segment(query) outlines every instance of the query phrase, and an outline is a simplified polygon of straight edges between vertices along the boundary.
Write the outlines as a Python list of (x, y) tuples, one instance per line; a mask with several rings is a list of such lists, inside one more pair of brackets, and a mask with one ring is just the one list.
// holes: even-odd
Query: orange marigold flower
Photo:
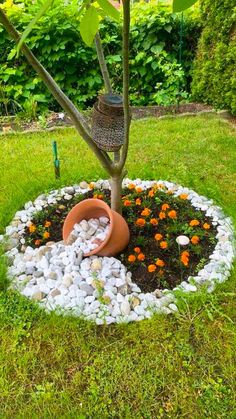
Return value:
[(36, 230), (36, 226), (33, 224), (32, 223), (29, 227), (29, 231), (30, 233), (34, 233)]
[(160, 267), (164, 267), (165, 266), (165, 262), (161, 259), (158, 258), (156, 261), (156, 265)]
[(46, 221), (44, 225), (46, 228), (50, 227), (51, 226), (51, 222), (50, 221)]
[(92, 189), (94, 189), (94, 183), (92, 182), (89, 183), (89, 188)]
[(140, 253), (137, 258), (139, 261), (144, 261), (145, 259), (145, 255), (142, 253)]
[(140, 193), (144, 190), (140, 187), (136, 187), (135, 189), (137, 193)]
[(46, 239), (50, 237), (50, 233), (46, 231), (46, 232), (43, 233), (43, 238)]
[(136, 256), (132, 254), (128, 256), (128, 260), (130, 263), (134, 263), (136, 259)]
[(148, 193), (149, 198), (150, 197), (154, 197), (154, 191), (151, 189)]
[(97, 197), (98, 199), (103, 200), (104, 196), (101, 194), (100, 193)]
[(156, 218), (152, 218), (151, 217), (150, 222), (152, 225), (157, 225), (158, 224), (158, 220)]
[(180, 259), (182, 263), (186, 266), (188, 266), (189, 262), (189, 252), (187, 251), (183, 251), (181, 254), (181, 255)]
[(148, 266), (148, 272), (150, 272), (150, 273), (155, 271), (156, 269), (156, 265), (152, 264), (151, 264), (149, 265)]
[(163, 237), (163, 235), (159, 233), (156, 233), (154, 237), (156, 239), (154, 240), (160, 241)]
[(140, 226), (140, 227), (144, 226), (146, 222), (145, 219), (141, 218), (138, 218), (136, 221), (136, 225)]
[(189, 262), (189, 259), (187, 258), (181, 257), (181, 262), (185, 265), (183, 266), (188, 266)]
[(141, 199), (139, 198), (138, 197), (135, 201), (136, 206), (137, 205), (141, 205)]
[(179, 197), (180, 199), (185, 200), (188, 198), (188, 194), (183, 194), (185, 193), (179, 195)]
[(165, 211), (169, 208), (170, 208), (169, 204), (165, 203), (164, 203), (161, 208), (163, 212), (164, 211)]
[(135, 253), (139, 254), (141, 251), (142, 250), (138, 247), (135, 247), (134, 250)]
[(176, 219), (177, 217), (177, 212), (174, 210), (172, 210), (168, 212), (168, 216), (173, 219)]
[(160, 211), (162, 212), (159, 213), (159, 217), (162, 221), (162, 219), (166, 218), (166, 216), (165, 212)]
[(144, 208), (144, 209), (141, 213), (142, 216), (149, 216), (151, 212), (152, 211), (148, 208)]
[(166, 241), (162, 241), (160, 242), (160, 246), (162, 249), (166, 249), (168, 247), (168, 243)]
[(124, 202), (124, 206), (131, 206), (131, 204), (132, 204), (130, 200), (125, 200)]
[(200, 223), (198, 220), (194, 219), (192, 220), (191, 220), (189, 224), (191, 227), (198, 226)]
[(132, 183), (128, 185), (128, 189), (131, 190), (135, 189), (135, 184)]
[(36, 246), (39, 246), (41, 244), (41, 240), (40, 239), (36, 239), (38, 240), (34, 240), (36, 241), (34, 242)]
[(203, 228), (207, 230), (210, 229), (211, 226), (209, 225), (211, 224), (205, 223), (203, 224)]
[(191, 241), (191, 243), (195, 245), (199, 243), (200, 239), (197, 235), (193, 235), (195, 236), (192, 236)]

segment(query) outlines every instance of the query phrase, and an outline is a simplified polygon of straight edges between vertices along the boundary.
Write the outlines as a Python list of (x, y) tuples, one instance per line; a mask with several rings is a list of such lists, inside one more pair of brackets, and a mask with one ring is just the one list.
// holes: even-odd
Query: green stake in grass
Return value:
[(60, 178), (60, 162), (58, 158), (57, 151), (57, 142), (55, 141), (52, 142), (53, 149), (54, 161), (55, 177), (56, 179)]

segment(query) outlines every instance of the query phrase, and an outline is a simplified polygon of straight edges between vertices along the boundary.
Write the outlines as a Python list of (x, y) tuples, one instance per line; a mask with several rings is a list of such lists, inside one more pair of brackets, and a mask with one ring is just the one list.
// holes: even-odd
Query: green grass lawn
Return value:
[[(229, 281), (222, 285), (211, 295), (201, 294), (181, 298), (180, 315), (168, 317), (157, 316), (147, 321), (127, 325), (97, 326), (78, 319), (47, 314), (26, 299), (11, 291), (0, 292), (0, 417), (35, 418), (154, 418), (236, 418), (235, 385), (236, 379), (235, 338), (236, 332), (235, 287), (236, 271), (233, 272)], [(134, 122), (131, 129), (131, 143), (127, 165), (129, 178), (158, 179), (171, 180), (192, 188), (197, 192), (213, 199), (236, 222), (236, 131), (215, 116), (200, 116), (202, 117), (161, 120), (148, 119)], [(95, 180), (106, 175), (84, 143), (79, 139), (73, 128), (51, 132), (1, 136), (0, 174), (0, 227), (2, 231), (18, 209), (44, 191), (84, 180)], [(54, 181), (51, 141), (57, 139), (61, 163), (61, 181)], [(2, 262), (0, 273), (2, 286), (5, 278), (5, 270)]]

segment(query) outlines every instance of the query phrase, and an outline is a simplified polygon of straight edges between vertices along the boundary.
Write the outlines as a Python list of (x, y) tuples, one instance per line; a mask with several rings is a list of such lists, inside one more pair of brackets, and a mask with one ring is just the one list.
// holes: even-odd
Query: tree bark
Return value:
[(119, 213), (120, 214), (122, 214), (122, 198), (121, 200), (122, 194), (122, 182), (123, 178), (122, 173), (116, 175), (111, 177), (110, 181), (111, 191), (111, 209)]
[(98, 59), (100, 67), (104, 82), (106, 91), (109, 94), (113, 93), (112, 92), (112, 88), (111, 84), (108, 70), (104, 55), (103, 49), (102, 47), (101, 40), (99, 32), (97, 32), (95, 36), (95, 45)]
[(122, 49), (123, 55), (123, 97), (124, 119), (124, 143), (122, 149), (120, 160), (117, 166), (118, 169), (122, 170), (125, 164), (128, 152), (130, 127), (131, 118), (129, 102), (129, 44), (130, 22), (130, 0), (123, 0), (123, 15), (124, 19), (123, 26), (123, 45)]

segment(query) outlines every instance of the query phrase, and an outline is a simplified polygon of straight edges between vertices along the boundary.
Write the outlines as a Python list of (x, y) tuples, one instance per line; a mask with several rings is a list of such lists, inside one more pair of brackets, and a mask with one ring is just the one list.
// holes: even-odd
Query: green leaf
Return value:
[(181, 12), (186, 9), (187, 9), (193, 5), (198, 1), (196, 0), (173, 0), (173, 11), (174, 13)]
[(107, 0), (97, 0), (102, 9), (106, 12), (106, 14), (114, 19), (114, 20), (119, 21), (120, 15), (119, 11)]
[(90, 6), (86, 11), (82, 19), (81, 18), (80, 29), (80, 33), (83, 40), (88, 46), (91, 46), (93, 42), (96, 33), (97, 33), (99, 25), (99, 21), (98, 14), (96, 10), (93, 6)]
[(46, 0), (38, 11), (36, 15), (26, 28), (23, 33), (17, 46), (17, 56), (19, 56), (19, 53), (23, 44), (32, 30), (35, 25), (46, 12), (51, 5), (52, 5), (54, 0)]

